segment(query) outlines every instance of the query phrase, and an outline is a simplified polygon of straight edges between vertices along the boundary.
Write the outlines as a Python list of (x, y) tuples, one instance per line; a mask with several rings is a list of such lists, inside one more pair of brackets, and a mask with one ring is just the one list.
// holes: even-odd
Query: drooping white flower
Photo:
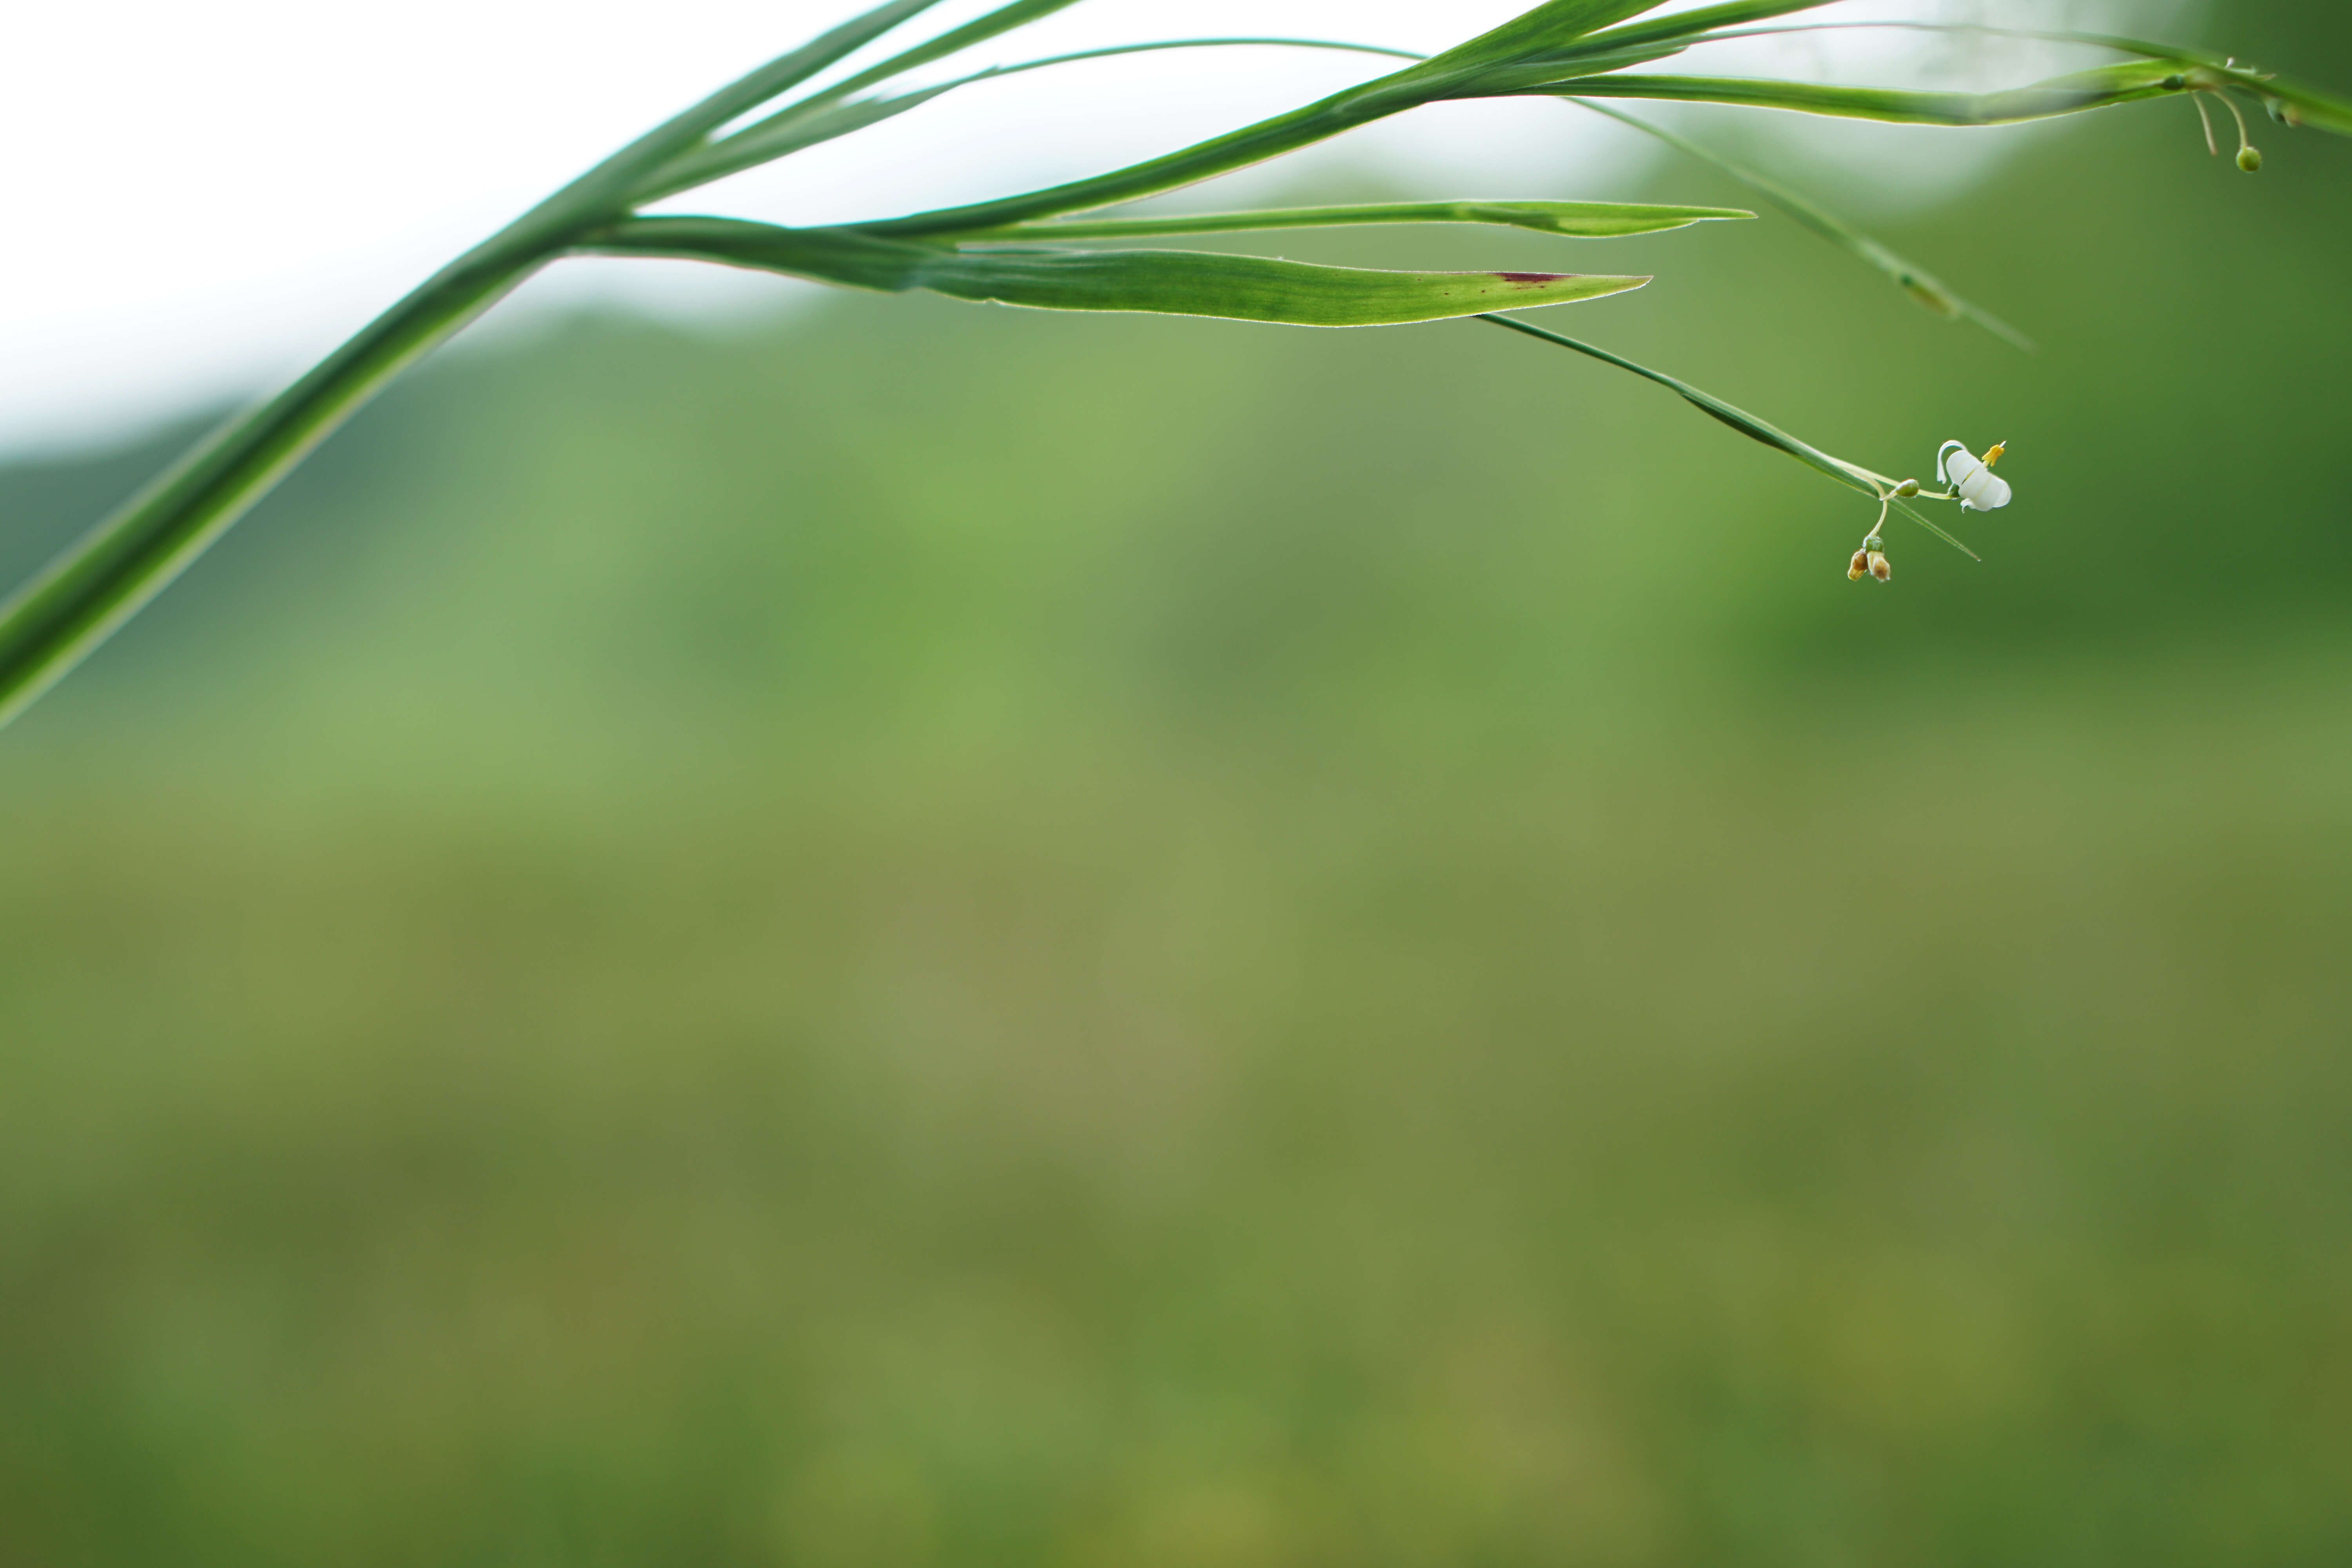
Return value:
[(1960, 498), (1963, 510), (1991, 510), (2007, 505), (2011, 499), (2011, 486), (1993, 474), (1992, 468), (2005, 450), (2005, 444), (1997, 444), (1980, 459), (1970, 454), (1963, 442), (1953, 440), (1946, 442), (1938, 453), (1937, 474)]

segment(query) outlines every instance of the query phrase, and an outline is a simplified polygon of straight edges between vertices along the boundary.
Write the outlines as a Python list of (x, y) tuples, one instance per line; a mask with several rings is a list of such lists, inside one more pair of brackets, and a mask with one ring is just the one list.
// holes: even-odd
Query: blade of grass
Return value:
[[(675, 177), (675, 166), (665, 177), (647, 181), (636, 198), (640, 202), (656, 199), (857, 130), (915, 107), (961, 81), (896, 97), (854, 104), (845, 102), (858, 91), (1066, 7), (1076, 0), (1017, 0), (854, 75), (719, 142), (689, 150), (680, 163), (692, 164), (698, 172), (682, 181)], [(738, 149), (733, 159), (716, 155), (722, 146)], [(761, 149), (754, 156), (739, 155), (752, 148)], [(717, 132), (723, 121), (706, 128)]]
[[(1524, 59), (1546, 52), (1565, 49), (1612, 26), (1658, 8), (1663, 0), (1551, 0), (1469, 40), (1429, 58), (1423, 66), (1404, 74), (1407, 79), (1451, 75), (1461, 70)], [(1811, 4), (1827, 4), (1831, 0), (1811, 0)]]
[(1916, 303), (1948, 319), (1968, 319), (2028, 353), (2037, 350), (2033, 341), (1998, 317), (1959, 295), (1924, 268), (1827, 211), (1811, 199), (1769, 177), (1723, 157), (1661, 126), (1599, 102), (1571, 96), (1564, 100), (1638, 129), (1753, 189), (1796, 221), (1894, 280)]
[[(1710, 416), (1760, 443), (1792, 457), (1840, 482), (1878, 500), (1882, 494), (1863, 470), (1819, 450), (1773, 425), (1680, 379), (1590, 344), (1507, 316), (1486, 314), (1477, 318), (1587, 355), (1667, 387)], [(1895, 497), (1886, 499), (1930, 532), (1973, 560), (1981, 560), (1971, 549)]]
[(721, 140), (695, 148), (670, 163), (640, 187), (634, 199), (640, 205), (670, 196), (892, 118), (958, 88), (1056, 66), (1121, 56), (1187, 48), (1244, 47), (1305, 47), (1417, 58), (1415, 55), (1378, 47), (1320, 39), (1252, 37), (1168, 40), (1091, 49), (984, 69), (946, 82), (889, 97), (837, 101), (827, 96), (809, 100)]
[(803, 82), (937, 4), (939, 0), (889, 0), (727, 85), (660, 127), (639, 144), (657, 142), (667, 146), (666, 155), (671, 155)]
[(926, 211), (862, 226), (872, 233), (913, 236), (949, 235), (1001, 228), (1008, 225), (1118, 205), (1180, 188), (1286, 153), (1412, 107), (1415, 101), (1381, 100), (1353, 88), (1302, 108), (1113, 172), (994, 200)]
[(1454, 49), (1424, 59), (1397, 50), (1367, 50), (1417, 60), (1416, 64), (1296, 110), (1120, 170), (996, 200), (927, 211), (861, 226), (873, 233), (914, 236), (975, 232), (1138, 200), (1243, 168), (1368, 123), (1469, 89), (1483, 70), (1546, 46), (1564, 47), (1593, 30), (1655, 8), (1660, 0), (1552, 0)]
[(1076, 0), (1013, 0), (995, 10), (835, 84), (817, 97), (827, 100), (840, 100), (921, 66), (957, 54), (979, 43), (1025, 26), (1075, 4)]
[(1687, 42), (1717, 29), (1809, 9), (1816, 9), (1835, 0), (1733, 0), (1729, 3), (1682, 12), (1649, 22), (1622, 26), (1589, 36), (1580, 41), (1580, 49), (1599, 53), (1674, 40)]
[(452, 335), (555, 255), (575, 235), (624, 211), (632, 191), (648, 174), (713, 131), (819, 72), (935, 4), (937, 0), (889, 0), (730, 83), (603, 161), (413, 290), (276, 397), (221, 427), (0, 602), (0, 725), (22, 711), (182, 573), (281, 478), (410, 363)]
[(633, 206), (663, 199), (856, 132), (906, 112), (962, 84), (951, 82), (895, 96), (833, 103), (816, 110), (778, 116), (744, 132), (696, 148), (667, 163), (631, 193)]
[(1584, 300), (1642, 287), (1647, 277), (1514, 272), (1409, 272), (1318, 266), (1275, 258), (1179, 250), (1062, 251), (1006, 248), (967, 251), (887, 239), (850, 229), (792, 229), (731, 219), (679, 217), (634, 219), (593, 235), (576, 248), (582, 254), (650, 256), (704, 260), (885, 291), (926, 289), (961, 299), (1042, 309), (1185, 314), (1297, 325), (1349, 326), (1396, 324)]
[[(2172, 61), (2134, 61), (2071, 75), (2023, 88), (1982, 94), (1936, 92), (1810, 83), (1767, 79), (1670, 75), (1599, 75), (1552, 84), (1585, 97), (1639, 98), (1778, 109), (1816, 115), (1952, 127), (1983, 127), (2044, 119), (2169, 94), (2165, 79), (2179, 78)], [(1542, 91), (1541, 87), (1513, 91)]]
[(1876, 493), (1857, 470), (1760, 418), (1675, 377), (1583, 342), (1504, 315), (1486, 314), (1477, 318), (1574, 351), (1630, 372), (1672, 390), (1703, 412), (1755, 440), (1780, 451), (1848, 486), (1876, 497)]
[(1981, 563), (1982, 558), (1961, 542), (1908, 504), (1902, 498), (1891, 498), (1891, 504), (1927, 531), (1970, 559)]
[[(1585, 49), (1567, 51), (1554, 62), (1595, 74), (1535, 82), (1527, 69), (1496, 74), (1493, 84), (1506, 93), (1526, 93), (1569, 88), (1586, 95), (1707, 101), (1848, 118), (1966, 128), (2010, 124), (2158, 98), (2186, 90), (2237, 90), (2257, 99), (2282, 122), (2352, 136), (2352, 102), (2200, 50), (2158, 45), (2111, 35), (1953, 24), (1886, 22), (1815, 24), (1716, 32), (1683, 38), (1680, 47), (1786, 33), (1869, 28), (1981, 34), (2097, 47), (2139, 57), (2131, 61), (2067, 75), (2022, 88), (1981, 94), (1925, 92), (1713, 76), (1632, 76), (1616, 72), (1619, 57), (1591, 58)], [(1602, 50), (1613, 34), (1587, 40), (1589, 50)], [(1457, 95), (1474, 97), (1480, 89), (1470, 85)]]
[(524, 214), (489, 243), (518, 254), (549, 254), (576, 230), (604, 220), (636, 199), (635, 193), (654, 173), (728, 123), (806, 80), (938, 3), (934, 0), (889, 0), (732, 81), (630, 143)]
[[(1806, 24), (1719, 32), (1691, 40), (1693, 45), (1738, 38), (1832, 30), (1898, 30), (1987, 36), (2096, 47), (2164, 64), (2167, 75), (2203, 70), (2211, 78), (2184, 84), (2233, 88), (2264, 100), (2267, 107), (2286, 123), (2309, 125), (2338, 134), (2352, 135), (2352, 104), (2274, 75), (2235, 65), (2225, 56), (2187, 47), (2158, 44), (2109, 34), (2009, 27), (1977, 24), (1874, 21), (1870, 22)], [(2292, 117), (2280, 111), (2291, 108), (2298, 111)]]
[(1055, 241), (1370, 225), (1450, 223), (1504, 225), (1573, 237), (1612, 237), (1667, 231), (1706, 221), (1753, 218), (1755, 214), (1740, 209), (1615, 203), (1465, 200), (1309, 207), (1229, 213), (1177, 214), (1126, 218), (1055, 220), (965, 235), (959, 238)]
[(1454, 97), (1497, 96), (1527, 91), (1587, 76), (1614, 72), (1671, 58), (1727, 35), (1708, 30), (1719, 26), (1811, 9), (1836, 0), (1738, 0), (1731, 4), (1680, 13), (1649, 22), (1604, 29), (1558, 47), (1543, 48), (1494, 63), (1460, 85)]
[(2066, 30), (2046, 30), (1969, 23), (1941, 23), (1890, 20), (1877, 21), (1796, 24), (1773, 27), (1741, 28), (1711, 33), (1693, 44), (1750, 37), (1843, 30), (1906, 31), (1969, 35), (2080, 45), (2108, 49), (2145, 58), (2200, 63), (2221, 68), (2224, 58), (2181, 47), (2158, 45), (2113, 35)]
[(486, 249), (443, 271), (371, 324), (276, 398), (216, 431), (0, 603), (0, 725), (20, 713), (171, 583), (284, 475), (404, 367), (484, 310), (535, 268)]

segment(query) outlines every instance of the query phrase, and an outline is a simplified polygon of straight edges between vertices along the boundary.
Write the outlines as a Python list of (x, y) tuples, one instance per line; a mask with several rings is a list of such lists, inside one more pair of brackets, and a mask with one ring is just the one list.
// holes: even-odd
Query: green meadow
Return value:
[[(2038, 356), (1940, 321), (1780, 218), (1595, 244), (1520, 233), (1278, 237), (1281, 254), (1335, 261), (1657, 272), (1648, 289), (1535, 318), (1672, 371), (1870, 468), (1925, 474), (1941, 440), (2007, 441), (2016, 505), (1957, 525), (1983, 564), (1894, 521), (1892, 586), (1844, 580), (1873, 507), (1633, 377), (1471, 321), (1332, 331), (845, 296), (719, 329), (587, 314), (462, 343), (388, 394), (0, 747), (0, 1564), (1051, 1564), (1051, 1568), (2331, 1564), (2352, 1555), (2352, 156), (2271, 127), (2258, 179), (2209, 159), (2185, 106), (2038, 131), (1995, 179), (1886, 236), (2042, 341)], [(0, 567), (27, 568), (152, 469), (186, 430), (0, 469)], [(2307, 77), (2352, 79), (2352, 22), (2286, 3), (2214, 21), (2217, 37), (2294, 37)], [(1708, 171), (1664, 164), (1644, 197), (1742, 204)]]

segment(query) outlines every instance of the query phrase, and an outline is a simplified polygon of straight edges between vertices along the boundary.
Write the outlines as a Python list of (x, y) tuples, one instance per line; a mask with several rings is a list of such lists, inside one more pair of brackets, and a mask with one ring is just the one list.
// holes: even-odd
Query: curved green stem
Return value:
[(891, 97), (844, 100), (838, 89), (813, 96), (722, 139), (694, 147), (655, 173), (634, 195), (638, 205), (664, 199), (892, 118), (961, 88), (1050, 68), (1111, 58), (1178, 49), (1241, 47), (1302, 47), (1420, 59), (1419, 55), (1381, 47), (1321, 39), (1270, 37), (1222, 37), (1166, 40), (1100, 47), (995, 67)]
[(219, 429), (0, 604), (0, 725), (15, 718), (173, 580), (289, 471), (407, 365), (457, 331), (541, 264), (537, 252), (486, 248), (447, 268), (371, 323), (277, 397)]
[[(737, 79), (625, 146), (412, 291), (276, 397), (215, 432), (0, 603), (0, 726), (14, 719), (180, 574), (287, 473), (407, 365), (449, 337), (586, 232), (626, 214), (635, 187), (690, 146), (928, 8), (938, 0), (886, 0), (872, 9)], [(1010, 10), (1046, 5), (1048, 0), (1024, 0)]]

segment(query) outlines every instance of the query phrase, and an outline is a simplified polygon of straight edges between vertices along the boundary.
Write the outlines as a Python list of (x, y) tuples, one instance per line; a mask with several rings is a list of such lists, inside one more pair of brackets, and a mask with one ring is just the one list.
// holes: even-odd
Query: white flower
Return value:
[(2005, 449), (2005, 443), (1993, 446), (1981, 460), (1971, 455), (1963, 442), (1953, 440), (1946, 442), (1938, 453), (1937, 473), (1960, 498), (1963, 510), (1991, 510), (2007, 505), (2012, 497), (2011, 485), (1992, 474), (1992, 468)]

